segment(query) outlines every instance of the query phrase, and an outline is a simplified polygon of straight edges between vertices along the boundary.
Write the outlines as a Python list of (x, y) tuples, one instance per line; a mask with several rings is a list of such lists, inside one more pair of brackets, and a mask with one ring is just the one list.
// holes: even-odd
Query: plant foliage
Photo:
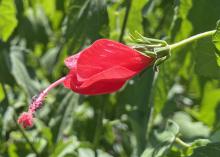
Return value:
[[(219, 19), (220, 1), (216, 0), (209, 1), (205, 0), (116, 0), (5, 0), (0, 0), (0, 157), (34, 156), (39, 157), (166, 157), (207, 157), (217, 157), (220, 153), (220, 41), (220, 22), (216, 23)], [(79, 95), (61, 86), (55, 89), (48, 95), (43, 109), (38, 111), (34, 127), (24, 130), (15, 122), (21, 112), (27, 109), (32, 97), (60, 77), (65, 75), (68, 71), (63, 62), (64, 58), (78, 52), (100, 38), (119, 40), (127, 44), (129, 35), (136, 30), (145, 36), (160, 39), (164, 39), (169, 43), (174, 43), (193, 35), (214, 29), (218, 29), (212, 38), (203, 39), (173, 51), (171, 57), (159, 67), (159, 72), (155, 72), (149, 68), (131, 80), (117, 93), (99, 96), (87, 96)], [(186, 143), (181, 143), (180, 139)]]

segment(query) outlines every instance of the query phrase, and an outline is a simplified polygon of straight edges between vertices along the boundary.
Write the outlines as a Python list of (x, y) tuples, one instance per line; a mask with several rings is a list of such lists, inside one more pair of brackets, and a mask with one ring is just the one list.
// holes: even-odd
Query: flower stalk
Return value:
[(66, 77), (62, 77), (62, 78), (58, 80), (53, 83), (40, 93), (38, 97), (37, 98), (33, 98), (33, 99), (30, 105), (29, 104), (29, 108), (27, 112), (23, 112), (20, 117), (19, 117), (17, 122), (23, 126), (25, 128), (29, 126), (30, 127), (34, 126), (33, 125), (33, 120), (34, 114), (38, 108), (39, 109), (42, 105), (44, 100), (49, 91), (54, 88), (60, 84), (64, 81)]
[(211, 30), (213, 31), (209, 31), (198, 34), (190, 37), (179, 42), (169, 45), (171, 52), (174, 48), (175, 49), (179, 47), (181, 47), (187, 44), (202, 38), (208, 37), (213, 35), (216, 31), (217, 30)]

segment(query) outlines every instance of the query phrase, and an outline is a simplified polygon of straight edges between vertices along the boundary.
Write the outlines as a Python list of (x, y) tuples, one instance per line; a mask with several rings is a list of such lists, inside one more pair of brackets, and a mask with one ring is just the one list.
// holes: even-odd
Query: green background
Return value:
[[(32, 97), (48, 86), (52, 82), (67, 74), (68, 70), (64, 65), (63, 60), (68, 56), (78, 52), (100, 38), (107, 38), (126, 43), (131, 32), (138, 31), (145, 36), (153, 38), (166, 40), (169, 44), (182, 40), (192, 35), (215, 29), (217, 20), (220, 19), (220, 0), (214, 0), (71, 0), (0, 0), (0, 157), (108, 157), (183, 157), (187, 156), (194, 157), (217, 157), (220, 153), (220, 60), (219, 56), (220, 44), (220, 26), (213, 39), (214, 45), (211, 38), (202, 39), (175, 50), (170, 58), (159, 67), (159, 72), (154, 72), (151, 67), (131, 80), (119, 91), (115, 93), (101, 96), (87, 96), (79, 95), (63, 87), (62, 85), (51, 91), (47, 97), (42, 109), (37, 111), (34, 128), (22, 129), (16, 122), (17, 117), (27, 109)], [(184, 141), (186, 145), (179, 143), (176, 137)]]

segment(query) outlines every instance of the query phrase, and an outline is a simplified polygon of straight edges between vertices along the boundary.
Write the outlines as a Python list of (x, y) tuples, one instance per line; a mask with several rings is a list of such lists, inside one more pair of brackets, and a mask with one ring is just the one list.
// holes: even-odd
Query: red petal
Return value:
[[(111, 93), (116, 91), (122, 87), (126, 81), (128, 79), (134, 75), (134, 72), (122, 67), (118, 66), (112, 68), (97, 74), (93, 76), (89, 79), (82, 83), (77, 81), (76, 75), (76, 71), (75, 70), (71, 70), (69, 74), (67, 76), (65, 81), (64, 82), (64, 86), (67, 88), (71, 89), (75, 92), (82, 94), (91, 95), (104, 94)], [(110, 73), (112, 77), (109, 80), (109, 77)], [(128, 76), (130, 77), (126, 78), (124, 78)]]
[(120, 66), (115, 66), (115, 67), (108, 69), (99, 73), (95, 75), (94, 75), (87, 80), (83, 82), (80, 86), (80, 88), (84, 88), (92, 86), (92, 84), (97, 83), (95, 82), (101, 81), (106, 84), (111, 80), (113, 80), (117, 82), (122, 82), (127, 80), (133, 76), (134, 74), (135, 76), (135, 72)]
[(153, 60), (152, 58), (144, 56), (137, 51), (128, 47), (128, 46), (122, 44), (117, 42), (105, 39), (100, 39), (95, 42), (89, 47), (85, 49), (82, 51), (80, 56), (77, 61), (77, 80), (79, 81), (83, 81), (98, 73), (99, 73), (113, 67), (113, 66), (117, 65), (138, 73), (150, 64)]
[(76, 77), (76, 69), (74, 68), (73, 69), (72, 68), (68, 74), (67, 76), (66, 74), (66, 78), (64, 82), (63, 83), (65, 87), (71, 89), (72, 88), (72, 84), (76, 85), (75, 86), (74, 88), (76, 88), (81, 85), (80, 81), (79, 83)]
[(80, 94), (91, 95), (96, 95), (112, 93), (118, 90), (124, 85), (126, 81), (119, 80), (115, 80), (111, 79), (113, 80), (100, 80), (96, 82), (95, 81), (93, 85), (92, 83), (89, 87), (85, 88), (80, 88), (78, 89), (70, 88), (74, 91)]
[(77, 63), (77, 61), (81, 53), (81, 52), (74, 55), (70, 56), (64, 60), (65, 65), (70, 69), (75, 68)]

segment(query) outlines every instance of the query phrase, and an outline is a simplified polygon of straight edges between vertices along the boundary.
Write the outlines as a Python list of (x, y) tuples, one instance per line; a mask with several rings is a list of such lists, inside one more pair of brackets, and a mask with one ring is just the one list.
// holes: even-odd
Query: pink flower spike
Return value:
[(18, 119), (17, 122), (23, 126), (23, 128), (30, 127), (34, 126), (33, 125), (33, 116), (31, 112), (23, 112)]
[(30, 105), (29, 106), (28, 112), (25, 112), (21, 114), (17, 121), (17, 122), (23, 126), (23, 128), (26, 128), (27, 126), (32, 127), (33, 125), (33, 115), (40, 107), (41, 109), (41, 107), (46, 96), (50, 90), (54, 88), (58, 85), (62, 83), (63, 83), (66, 78), (67, 77), (63, 77), (61, 78), (50, 85), (44, 90), (36, 97), (32, 98), (32, 101)]

